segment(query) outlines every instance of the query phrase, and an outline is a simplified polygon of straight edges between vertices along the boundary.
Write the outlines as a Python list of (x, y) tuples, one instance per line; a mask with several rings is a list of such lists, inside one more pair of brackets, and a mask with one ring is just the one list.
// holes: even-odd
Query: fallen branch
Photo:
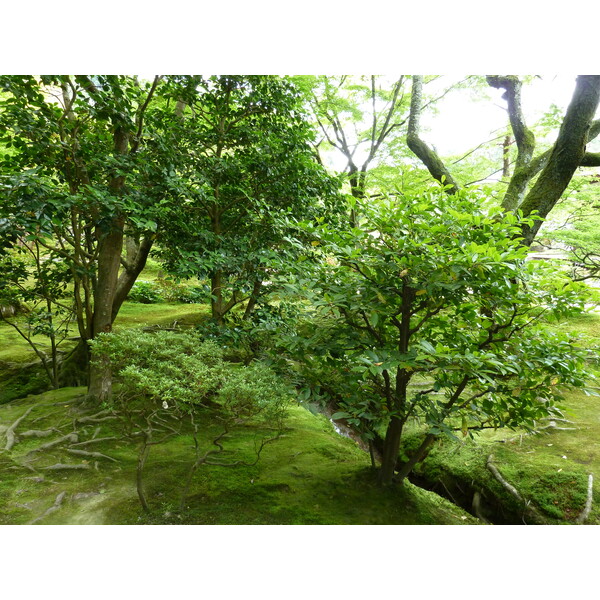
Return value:
[(28, 455), (33, 453), (47, 450), (52, 448), (64, 442), (69, 442), (73, 443), (78, 441), (78, 433), (71, 433), (56, 439), (51, 442), (42, 445), (38, 447), (31, 450)]
[(114, 462), (120, 462), (116, 459), (101, 453), (97, 452), (90, 452), (83, 450), (69, 448), (65, 451), (75, 455), (93, 458), (104, 458), (110, 460)]
[(33, 520), (28, 523), (30, 524), (34, 524), (46, 517), (60, 508), (64, 499), (66, 492), (61, 492), (56, 498), (54, 504), (49, 508), (40, 516)]
[(9, 427), (5, 432), (6, 441), (5, 450), (10, 451), (13, 447), (16, 441), (15, 430), (18, 425), (26, 418), (33, 409), (31, 406), (24, 414), (15, 421)]
[(593, 492), (593, 475), (590, 473), (588, 477), (588, 487), (586, 503), (584, 509), (581, 513), (576, 519), (576, 523), (583, 524), (588, 518), (592, 508)]
[(505, 490), (517, 500), (532, 517), (539, 521), (543, 522), (544, 520), (538, 512), (531, 506), (529, 501), (525, 500), (514, 486), (504, 479), (493, 462), (494, 457), (491, 453), (488, 457), (486, 465), (497, 481), (503, 486)]

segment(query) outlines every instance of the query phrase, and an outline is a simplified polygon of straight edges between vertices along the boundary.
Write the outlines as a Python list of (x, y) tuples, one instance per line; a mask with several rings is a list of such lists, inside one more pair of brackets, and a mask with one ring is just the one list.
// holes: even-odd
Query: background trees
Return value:
[(332, 217), (339, 209), (336, 202), (337, 181), (315, 162), (309, 143), (313, 136), (302, 110), (299, 93), (287, 79), (269, 76), (218, 76), (207, 78), (198, 78), (194, 90), (188, 90), (185, 123), (172, 150), (178, 161), (182, 207), (180, 215), (165, 234), (163, 256), (169, 269), (181, 277), (199, 276), (210, 280), (211, 314), (219, 324), (236, 305), (246, 302), (245, 316), (249, 315), (265, 290), (264, 281), (273, 279), (284, 261), (294, 261), (294, 246), (284, 239), (290, 234), (289, 221), (328, 215)]
[[(535, 136), (526, 123), (521, 102), (522, 83), (517, 76), (488, 76), (487, 81), (490, 86), (504, 90), (503, 97), (507, 103), (510, 124), (517, 148), (517, 154), (513, 172), (502, 200), (504, 210), (521, 210), (526, 217), (535, 212), (543, 219), (538, 220), (524, 231), (524, 242), (530, 245), (543, 221), (561, 197), (578, 167), (599, 165), (596, 153), (586, 153), (586, 144), (600, 134), (600, 121), (594, 119), (600, 98), (600, 76), (579, 76), (570, 105), (561, 123), (557, 138), (551, 149), (544, 151), (535, 156)], [(408, 145), (424, 164), (433, 178), (449, 186), (448, 191), (453, 194), (459, 186), (438, 154), (423, 141), (419, 132), (422, 103), (423, 76), (412, 76), (411, 115), (409, 125)]]

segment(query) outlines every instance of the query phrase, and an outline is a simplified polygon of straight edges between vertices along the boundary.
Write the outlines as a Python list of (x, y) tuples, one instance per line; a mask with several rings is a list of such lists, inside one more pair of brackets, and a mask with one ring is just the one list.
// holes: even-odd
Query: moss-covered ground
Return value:
[[(146, 463), (144, 481), (150, 512), (144, 512), (137, 497), (135, 481), (139, 445), (123, 439), (118, 419), (89, 423), (78, 423), (82, 415), (79, 401), (85, 388), (65, 388), (0, 406), (0, 444), (5, 448), (6, 428), (31, 409), (15, 429), (16, 436), (29, 430), (58, 430), (44, 439), (24, 437), (9, 450), (0, 450), (0, 524), (42, 523), (47, 524), (454, 524), (475, 523), (476, 519), (437, 495), (409, 484), (396, 490), (382, 490), (377, 486), (366, 455), (351, 440), (338, 436), (325, 416), (316, 416), (299, 406), (292, 406), (283, 436), (265, 447), (258, 463), (253, 466), (226, 467), (208, 466), (197, 470), (183, 511), (179, 511), (183, 482), (194, 458), (192, 437), (185, 433), (153, 448)], [(116, 439), (80, 446), (111, 458), (85, 458), (67, 452), (70, 441), (41, 452), (34, 449), (75, 431), (79, 441), (112, 437)], [(242, 458), (252, 459), (259, 430), (249, 426), (228, 448)], [(50, 470), (45, 468), (57, 464), (85, 465), (83, 470)], [(201, 426), (199, 438), (208, 440), (215, 427), (211, 422)], [(59, 507), (46, 513), (60, 498)]]
[[(122, 438), (116, 419), (88, 425), (77, 424), (84, 388), (65, 388), (40, 394), (46, 383), (32, 350), (12, 328), (0, 321), (0, 524), (48, 523), (181, 524), (425, 524), (470, 523), (481, 522), (434, 493), (408, 483), (399, 489), (382, 490), (375, 484), (368, 457), (353, 442), (336, 434), (326, 418), (292, 406), (284, 436), (266, 447), (255, 467), (202, 467), (196, 473), (183, 511), (178, 510), (184, 478), (194, 459), (192, 436), (184, 434), (152, 448), (145, 470), (145, 484), (150, 512), (142, 511), (136, 492), (135, 475), (139, 446)], [(581, 392), (566, 392), (564, 414), (571, 423), (556, 423), (573, 431), (548, 430), (536, 436), (507, 430), (487, 431), (463, 442), (440, 441), (417, 471), (431, 487), (468, 508), (475, 491), (491, 504), (482, 514), (503, 523), (495, 501), (506, 507), (513, 522), (523, 507), (499, 484), (485, 464), (492, 453), (497, 469), (547, 523), (574, 523), (585, 506), (589, 473), (594, 477), (593, 507), (587, 523), (600, 523), (600, 412), (600, 397), (588, 396)], [(193, 326), (208, 317), (207, 305), (169, 303), (145, 304), (126, 302), (120, 312), (114, 329), (147, 326)], [(81, 440), (106, 437), (118, 438), (82, 447), (113, 457), (88, 460), (66, 452), (66, 444), (40, 453), (32, 450), (74, 430)], [(585, 344), (596, 349), (600, 333), (600, 315), (590, 314), (557, 326), (564, 330), (585, 335)], [(54, 430), (47, 438), (21, 438), (10, 451), (5, 450), (7, 427), (31, 409), (15, 430), (17, 436), (26, 430)], [(235, 450), (250, 461), (258, 432), (249, 427), (235, 442)], [(65, 462), (87, 465), (83, 470), (53, 471), (43, 467)], [(159, 276), (157, 264), (151, 263), (143, 275), (152, 282)], [(201, 433), (209, 440), (213, 425), (205, 422)], [(405, 439), (406, 450), (419, 441), (417, 435)], [(59, 508), (47, 512), (62, 495)]]
[[(470, 499), (476, 490), (485, 497), (496, 498), (515, 515), (524, 513), (523, 507), (493, 476), (487, 466), (488, 457), (492, 454), (494, 464), (506, 481), (515, 487), (525, 501), (549, 524), (574, 524), (586, 505), (589, 474), (593, 475), (593, 505), (586, 524), (600, 524), (600, 396), (590, 395), (578, 390), (565, 392), (562, 405), (565, 421), (555, 421), (556, 428), (548, 428), (535, 435), (528, 435), (525, 431), (489, 430), (459, 443), (446, 440), (438, 443), (417, 471), (441, 494), (463, 496), (460, 500)], [(585, 344), (591, 348), (596, 348), (600, 337), (600, 314), (588, 314), (557, 326), (564, 330), (582, 335)], [(407, 450), (421, 439), (416, 434), (406, 439)], [(597, 367), (591, 363), (589, 372), (594, 373)], [(453, 484), (459, 484), (452, 489), (448, 489)], [(592, 381), (590, 387), (598, 385)]]

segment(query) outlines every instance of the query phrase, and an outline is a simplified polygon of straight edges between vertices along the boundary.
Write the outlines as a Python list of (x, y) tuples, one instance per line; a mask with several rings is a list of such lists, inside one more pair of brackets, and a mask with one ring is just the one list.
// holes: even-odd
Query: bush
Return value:
[(153, 282), (137, 281), (132, 287), (127, 297), (128, 300), (132, 302), (136, 302), (144, 304), (151, 304), (160, 302), (162, 299), (160, 290)]

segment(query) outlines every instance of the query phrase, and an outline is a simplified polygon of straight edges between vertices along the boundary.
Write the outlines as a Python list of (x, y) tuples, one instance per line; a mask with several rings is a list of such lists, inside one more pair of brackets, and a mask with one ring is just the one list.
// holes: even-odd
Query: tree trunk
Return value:
[(394, 474), (398, 457), (399, 449), (403, 426), (403, 422), (398, 416), (393, 416), (388, 426), (384, 443), (382, 461), (379, 476), (379, 483), (382, 485), (389, 485), (392, 481)]
[(416, 464), (422, 460), (425, 456), (430, 447), (436, 439), (436, 436), (432, 434), (428, 434), (425, 438), (420, 446), (407, 462), (403, 464), (395, 478), (395, 482), (401, 483), (410, 473)]
[(211, 277), (211, 314), (213, 319), (220, 325), (223, 323), (223, 296), (222, 292), (223, 280), (223, 274), (221, 270), (216, 270)]
[[(544, 220), (560, 198), (584, 158), (591, 125), (600, 100), (600, 76), (579, 76), (574, 94), (560, 129), (559, 134), (547, 163), (535, 184), (527, 195), (520, 207), (526, 217), (534, 211)], [(543, 222), (538, 220), (532, 227), (524, 229), (524, 242), (530, 245)]]
[(135, 244), (134, 248), (130, 241), (127, 250), (127, 265), (119, 277), (117, 282), (115, 294), (112, 307), (112, 320), (113, 323), (123, 303), (138, 277), (146, 265), (148, 256), (154, 241), (154, 236), (143, 238), (139, 245)]
[(249, 299), (243, 316), (243, 320), (248, 320), (252, 313), (257, 303), (259, 298), (262, 285), (262, 281), (255, 281), (254, 283), (253, 290)]
[[(100, 238), (99, 242), (97, 283), (94, 296), (94, 312), (92, 334), (94, 338), (101, 333), (108, 333), (112, 331), (113, 315), (113, 305), (115, 297), (123, 243), (123, 235), (124, 216), (118, 216), (111, 221), (111, 229), (107, 232), (99, 232)], [(92, 356), (88, 392), (88, 399), (96, 403), (101, 403), (110, 399), (112, 390), (112, 377), (108, 360), (94, 361)]]

